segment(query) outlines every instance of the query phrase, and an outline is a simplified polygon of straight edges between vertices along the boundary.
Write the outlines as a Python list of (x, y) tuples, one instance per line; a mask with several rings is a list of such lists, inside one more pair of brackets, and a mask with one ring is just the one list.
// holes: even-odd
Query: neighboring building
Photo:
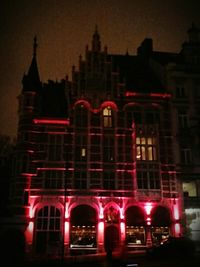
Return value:
[(177, 148), (175, 157), (177, 169), (177, 172), (182, 182), (182, 186), (184, 199), (184, 207), (187, 225), (186, 234), (190, 236), (193, 239), (200, 242), (200, 31), (194, 24), (188, 31), (188, 42), (183, 43), (181, 52), (180, 53), (180, 60), (174, 64), (169, 64), (167, 69), (169, 84), (169, 90), (173, 96), (172, 100), (173, 106), (173, 115), (174, 132), (176, 139), (176, 144)]
[[(25, 233), (28, 253), (34, 256), (55, 256), (84, 253), (99, 253), (110, 250), (143, 248), (162, 241), (170, 235), (181, 236), (185, 231), (184, 204), (188, 208), (199, 208), (199, 202), (184, 203), (182, 191), (188, 192), (187, 199), (191, 196), (196, 199), (200, 196), (199, 183), (199, 120), (198, 105), (200, 98), (198, 92), (200, 81), (198, 29), (193, 26), (189, 32), (189, 39), (179, 54), (153, 51), (152, 39), (145, 39), (139, 48), (137, 55), (113, 55), (108, 53), (106, 47), (102, 50), (99, 33), (96, 29), (93, 35), (91, 49), (86, 47), (85, 58), (79, 57), (79, 68), (72, 67), (72, 80), (67, 79), (57, 82), (50, 81), (44, 84), (40, 81), (36, 58), (36, 39), (34, 40), (33, 57), (28, 73), (23, 79), (23, 87), (19, 97), (19, 119), (17, 143), (12, 191), (12, 210), (16, 216), (18, 225)], [(196, 57), (191, 56), (194, 48)], [(195, 61), (191, 62), (190, 55)]]

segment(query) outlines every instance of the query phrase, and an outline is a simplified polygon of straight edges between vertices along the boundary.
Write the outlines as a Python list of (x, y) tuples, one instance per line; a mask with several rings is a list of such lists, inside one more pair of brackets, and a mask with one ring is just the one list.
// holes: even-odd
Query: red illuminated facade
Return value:
[(182, 58), (182, 54), (173, 54), (153, 51), (151, 39), (146, 39), (139, 48), (137, 55), (115, 55), (109, 54), (106, 47), (102, 50), (99, 33), (96, 29), (93, 35), (91, 48), (86, 47), (84, 59), (80, 56), (78, 68), (73, 67), (71, 81), (67, 78), (59, 82), (50, 81), (46, 84), (40, 81), (36, 58), (36, 38), (34, 42), (33, 57), (28, 73), (23, 77), (23, 86), (19, 99), (19, 115), (18, 134), (12, 193), (12, 208), (18, 223), (25, 233), (27, 250), (30, 255), (56, 257), (84, 253), (100, 253), (109, 250), (120, 250), (125, 248), (129, 250), (144, 248), (161, 242), (169, 236), (181, 236), (183, 232), (183, 214), (184, 206), (180, 175), (182, 167), (176, 163), (179, 144), (175, 135), (176, 127), (174, 116), (178, 101), (174, 95), (173, 88), (167, 79), (166, 69), (178, 65)]

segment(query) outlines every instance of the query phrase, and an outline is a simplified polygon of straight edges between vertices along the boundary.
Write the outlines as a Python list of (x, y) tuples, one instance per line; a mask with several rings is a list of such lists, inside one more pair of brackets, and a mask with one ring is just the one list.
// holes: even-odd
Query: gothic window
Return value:
[(157, 160), (156, 145), (156, 139), (157, 138), (148, 136), (150, 137), (140, 136), (142, 137), (136, 137), (136, 160), (140, 160), (143, 161), (147, 160), (150, 161)]
[(104, 127), (108, 127), (108, 128), (113, 126), (112, 117), (112, 110), (110, 106), (106, 107), (103, 109), (103, 125)]

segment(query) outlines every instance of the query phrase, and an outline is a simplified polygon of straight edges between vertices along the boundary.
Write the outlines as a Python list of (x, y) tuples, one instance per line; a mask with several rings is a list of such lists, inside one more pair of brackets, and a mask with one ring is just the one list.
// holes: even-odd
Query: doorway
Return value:
[(119, 231), (118, 227), (114, 225), (110, 225), (105, 228), (104, 237), (104, 243), (105, 251), (108, 252), (112, 252), (116, 250), (119, 246), (119, 240), (120, 242), (119, 235)]

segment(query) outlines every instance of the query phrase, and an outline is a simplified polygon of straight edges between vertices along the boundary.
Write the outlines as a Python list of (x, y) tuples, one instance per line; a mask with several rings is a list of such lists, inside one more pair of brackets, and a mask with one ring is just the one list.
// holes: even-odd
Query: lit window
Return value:
[(82, 134), (76, 134), (75, 137), (75, 154), (74, 152), (75, 157), (75, 161), (84, 161), (88, 160), (86, 158), (87, 149), (86, 151), (87, 145), (87, 136)]
[(112, 127), (112, 110), (110, 106), (109, 106), (103, 109), (103, 126), (106, 127)]
[(86, 156), (86, 150), (87, 149), (83, 148), (81, 150), (81, 156), (84, 157)]
[(192, 197), (196, 197), (197, 195), (196, 183), (192, 181), (193, 182), (183, 182), (182, 186), (183, 188), (184, 196)]
[(157, 160), (156, 147), (155, 137), (137, 137), (136, 140), (136, 160), (148, 160), (150, 161)]

